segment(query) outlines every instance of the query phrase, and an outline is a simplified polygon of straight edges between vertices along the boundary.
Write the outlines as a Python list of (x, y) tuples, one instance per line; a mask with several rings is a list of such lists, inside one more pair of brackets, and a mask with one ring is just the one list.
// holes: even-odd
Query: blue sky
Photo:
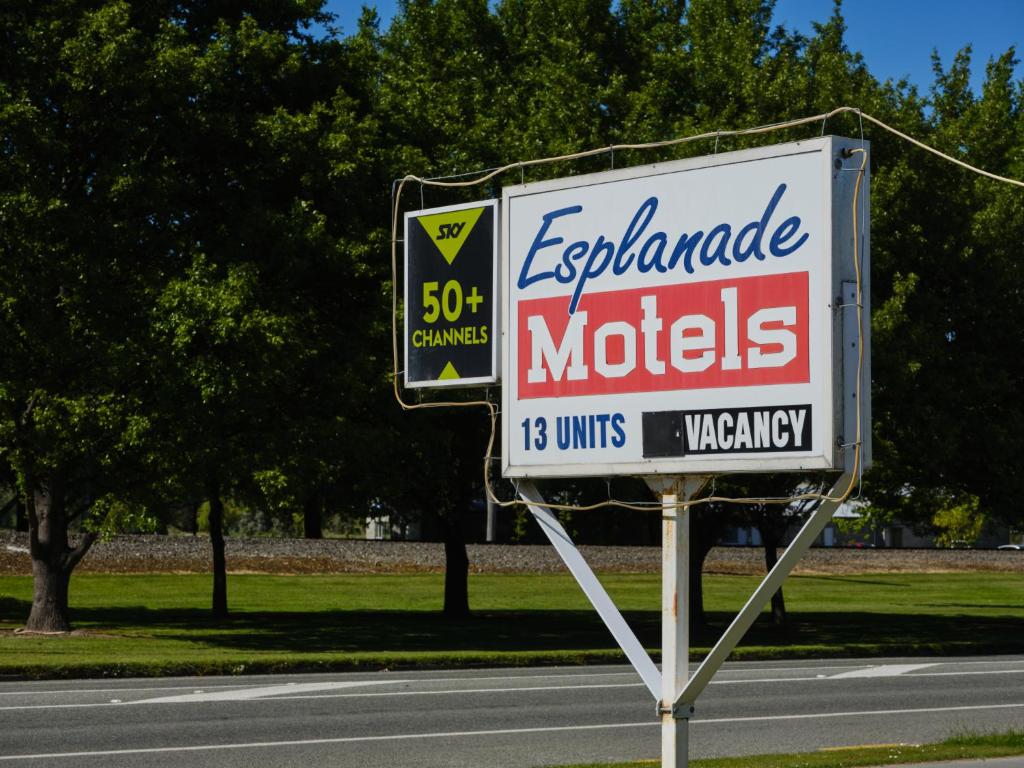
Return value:
[[(976, 92), (980, 90), (985, 64), (991, 56), (999, 55), (1012, 45), (1016, 47), (1019, 59), (1024, 49), (1024, 0), (844, 0), (843, 13), (848, 25), (847, 45), (863, 54), (871, 72), (881, 79), (907, 77), (925, 93), (932, 81), (931, 52), (937, 50), (946, 68), (956, 51), (969, 43), (973, 48), (972, 84)], [(810, 34), (812, 21), (824, 21), (831, 14), (832, 0), (777, 0), (774, 21)], [(327, 0), (327, 9), (336, 15), (343, 32), (351, 34), (355, 29), (362, 5), (376, 6), (385, 27), (396, 11), (397, 0)], [(1017, 76), (1024, 79), (1024, 67), (1017, 65)]]

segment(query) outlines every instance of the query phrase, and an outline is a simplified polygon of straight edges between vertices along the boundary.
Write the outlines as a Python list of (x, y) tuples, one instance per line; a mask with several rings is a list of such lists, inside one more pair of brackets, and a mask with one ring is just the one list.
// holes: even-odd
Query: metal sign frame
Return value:
[[(864, 365), (860, 389), (863, 395), (852, 422), (845, 419), (842, 401), (852, 387), (841, 364), (843, 323), (841, 284), (854, 280), (852, 222), (849, 213), (856, 178), (842, 160), (843, 151), (866, 146), (864, 142), (830, 136), (812, 140), (504, 188), (502, 218), (502, 399), (502, 474), (507, 477), (633, 476), (840, 469), (848, 463), (858, 414), (864, 436), (870, 434), (870, 366)], [(524, 251), (530, 244), (546, 246), (549, 258), (572, 249), (573, 230), (562, 233), (555, 225), (573, 220), (575, 214), (562, 214), (579, 190), (597, 189), (593, 208), (620, 203), (617, 187), (632, 184), (621, 196), (624, 209), (631, 213), (649, 179), (665, 188), (676, 179), (706, 179), (723, 168), (732, 178), (750, 167), (781, 167), (793, 157), (804, 159), (805, 197), (821, 196), (820, 216), (809, 226), (815, 235), (815, 261), (808, 266), (808, 355), (818, 372), (804, 384), (705, 388), (699, 389), (574, 395), (567, 389), (553, 396), (519, 397), (522, 354), (518, 348), (527, 331), (520, 328), (519, 300), (536, 302), (553, 298), (568, 300), (571, 289), (556, 286), (571, 270), (554, 262), (532, 262), (527, 280), (551, 274), (552, 279), (532, 281), (528, 289), (517, 288), (524, 273)], [(647, 440), (638, 416), (682, 419), (691, 414), (711, 414), (704, 409), (722, 409), (736, 411), (773, 408), (808, 409), (814, 416), (814, 450), (787, 453), (768, 450), (705, 455), (682, 451), (682, 455), (642, 455), (638, 447)], [(600, 428), (629, 445), (628, 457), (602, 443), (594, 450), (552, 451), (562, 419), (586, 419), (588, 414), (598, 419), (582, 428)], [(673, 275), (653, 275), (653, 288), (642, 287), (644, 292), (713, 283), (722, 279), (721, 274), (687, 276), (678, 266)], [(860, 251), (864, 312), (868, 313), (867, 227)], [(562, 333), (552, 324), (551, 342), (565, 358), (565, 367), (574, 364), (566, 351), (569, 325)], [(770, 277), (786, 273), (781, 259), (749, 260), (743, 269), (756, 262)], [(611, 269), (589, 282), (596, 294), (582, 297), (603, 301)], [(524, 205), (533, 205), (524, 234), (515, 235)], [(644, 340), (635, 335), (634, 360), (644, 357)], [(589, 254), (574, 261), (577, 274), (583, 273)], [(682, 430), (678, 423), (661, 428), (679, 434)], [(545, 449), (530, 451), (539, 441), (547, 440)], [(868, 178), (866, 170), (862, 193), (867, 201)], [(666, 335), (671, 318), (665, 317), (662, 330)], [(631, 411), (613, 404), (628, 401)], [(644, 252), (640, 240), (632, 250)], [(866, 352), (870, 331), (864, 329)], [(631, 293), (633, 283), (618, 293)], [(561, 259), (573, 263), (575, 253)], [(613, 419), (625, 412), (622, 423)], [(672, 249), (671, 236), (664, 250)]]

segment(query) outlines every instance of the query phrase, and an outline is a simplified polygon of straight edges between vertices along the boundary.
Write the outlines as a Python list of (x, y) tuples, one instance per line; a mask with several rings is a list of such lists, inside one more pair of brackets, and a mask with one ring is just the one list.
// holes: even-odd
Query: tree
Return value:
[(404, 413), (395, 408), (392, 400), (374, 415), (374, 423), (364, 425), (368, 439), (364, 446), (364, 459), (353, 492), (363, 499), (363, 510), (373, 506), (388, 510), (391, 517), (420, 518), (425, 530), (437, 529), (445, 549), (445, 569), (443, 614), (451, 618), (462, 618), (470, 614), (468, 591), (469, 560), (466, 549), (466, 513), (473, 502), (484, 498), (482, 470), (488, 423), (480, 408), (422, 409)]
[[(784, 546), (789, 530), (800, 525), (820, 502), (814, 498), (782, 503), (767, 501), (771, 499), (784, 499), (800, 495), (826, 492), (835, 477), (821, 474), (777, 473), (737, 477), (721, 484), (722, 492), (732, 497), (760, 500), (753, 503), (737, 503), (725, 505), (731, 510), (732, 519), (738, 526), (757, 528), (761, 538), (766, 572), (770, 572), (778, 563), (778, 550)], [(771, 612), (773, 624), (780, 627), (786, 624), (786, 610), (783, 588), (779, 587), (771, 597)]]
[(987, 518), (979, 509), (979, 500), (975, 497), (969, 497), (959, 503), (952, 499), (936, 512), (932, 519), (932, 523), (938, 532), (935, 545), (942, 547), (971, 547), (981, 534)]
[[(16, 480), (29, 524), (34, 585), (33, 606), (25, 628), (34, 631), (66, 631), (70, 626), (66, 591), (72, 571), (94, 542), (114, 494), (123, 497), (144, 482), (148, 461), (150, 349), (144, 318), (167, 266), (170, 237), (171, 224), (154, 203), (173, 180), (174, 169), (163, 163), (162, 145), (181, 140), (153, 118), (154, 106), (168, 95), (151, 84), (170, 80), (153, 45), (155, 29), (146, 34), (133, 25), (131, 8), (125, 3), (85, 4), (55, 1), (4, 11), (0, 60), (0, 121), (4, 126), (0, 152), (0, 225), (3, 359), (0, 363), (0, 435), (5, 465)], [(86, 528), (76, 543), (67, 536), (72, 523)]]
[[(359, 260), (338, 245), (302, 184), (328, 194), (323, 180), (345, 179), (358, 166), (363, 124), (336, 80), (342, 76), (329, 54), (302, 31), (317, 16), (316, 3), (278, 3), (247, 14), (233, 3), (50, 3), (4, 12), (0, 114), (4, 127), (0, 156), (5, 184), (0, 193), (2, 340), (8, 352), (0, 365), (0, 430), (4, 459), (26, 504), (36, 589), (28, 629), (58, 631), (68, 629), (67, 586), (72, 570), (88, 550), (116, 500), (150, 494), (154, 474), (209, 497), (216, 572), (215, 607), (224, 611), (222, 539), (216, 532), (222, 497), (250, 479), (247, 456), (281, 406), (293, 371), (308, 371), (323, 306), (305, 303), (324, 263), (345, 264), (340, 273), (359, 275)], [(68, 540), (69, 526), (83, 520), (86, 531), (75, 545)], [(357, 184), (346, 191), (354, 200), (363, 194)], [(315, 176), (326, 149), (327, 170)]]
[(296, 29), (303, 6), (297, 3), (294, 15), (245, 16), (235, 21), (219, 20), (190, 68), (191, 92), (199, 94), (189, 127), (202, 151), (180, 163), (192, 193), (184, 200), (180, 245), (189, 265), (161, 291), (153, 317), (156, 337), (164, 353), (161, 381), (179, 409), (165, 413), (164, 430), (172, 447), (165, 457), (166, 472), (178, 478), (179, 485), (208, 500), (214, 571), (213, 611), (217, 617), (227, 614), (222, 502), (227, 497), (293, 499), (312, 507), (321, 496), (339, 455), (347, 399), (358, 399), (364, 373), (350, 363), (364, 357), (374, 336), (365, 325), (379, 294), (372, 282), (379, 273), (365, 267), (367, 249), (377, 241), (368, 230), (368, 186), (375, 181), (369, 147), (374, 128), (357, 99), (346, 91), (342, 82), (352, 71), (346, 47), (304, 39)]
[[(874, 252), (878, 293), (873, 328), (876, 342), (875, 397), (877, 464), (867, 485), (875, 520), (898, 519), (924, 525), (949, 499), (978, 498), (978, 513), (991, 512), (1009, 524), (1020, 520), (1019, 509), (1004, 502), (1020, 493), (1021, 477), (1007, 462), (1019, 450), (1024, 416), (1016, 401), (1024, 378), (1018, 351), (1023, 343), (1020, 319), (1024, 310), (1018, 289), (1022, 269), (1014, 251), (1024, 228), (1024, 208), (1018, 191), (917, 154), (874, 178)], [(932, 113), (916, 133), (947, 152), (997, 173), (1021, 176), (1021, 91), (1012, 82), (1013, 50), (990, 63), (980, 99), (969, 89), (970, 51), (965, 48), (945, 71), (935, 58), (936, 81), (931, 93)]]
[[(396, 178), (411, 173), (422, 176), (471, 171), (492, 164), (503, 148), (494, 138), (501, 135), (501, 113), (493, 109), (502, 84), (498, 69), (504, 57), (498, 26), (485, 0), (404, 0), (389, 30), (377, 40), (380, 76), (375, 93), (375, 109), (381, 117), (382, 142), (390, 148), (385, 159)], [(482, 409), (406, 414), (403, 423), (394, 425), (395, 440), (383, 468), (400, 461), (406, 471), (381, 483), (382, 495), (398, 509), (415, 509), (437, 518), (446, 547), (445, 613), (454, 617), (468, 614), (468, 562), (464, 533), (464, 512), (475, 495), (480, 497), (487, 418)], [(443, 191), (427, 188), (407, 188), (400, 212), (486, 196), (494, 190)], [(364, 23), (362, 50), (370, 50), (371, 37)]]
[[(503, 136), (503, 162), (561, 155), (608, 145), (613, 118), (608, 101), (617, 78), (614, 50), (616, 25), (608, 0), (570, 0), (556, 5), (540, 0), (505, 0), (498, 4), (496, 15), (502, 38), (502, 75), (495, 103)], [(579, 172), (581, 168), (607, 167), (607, 159), (531, 171), (545, 178)]]
[[(387, 32), (378, 41), (380, 73), (374, 93), (375, 107), (382, 121), (382, 142), (391, 148), (389, 160), (395, 177), (410, 173), (425, 176), (472, 171), (492, 164), (502, 153), (501, 144), (494, 139), (504, 132), (492, 105), (499, 91), (499, 63), (503, 57), (497, 26), (485, 0), (401, 0), (399, 11)], [(371, 36), (365, 26), (361, 31), (363, 49), (368, 50)]]

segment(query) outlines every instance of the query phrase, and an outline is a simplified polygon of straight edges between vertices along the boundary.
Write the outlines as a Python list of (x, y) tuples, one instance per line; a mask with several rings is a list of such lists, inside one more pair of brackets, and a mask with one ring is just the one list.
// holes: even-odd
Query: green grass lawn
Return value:
[[(422, 665), (565, 663), (621, 659), (613, 641), (570, 577), (558, 575), (481, 575), (470, 577), (471, 618), (452, 622), (441, 615), (442, 575), (273, 576), (269, 575), (230, 575), (229, 584), (230, 619), (218, 624), (209, 619), (210, 577), (201, 575), (75, 575), (71, 582), (72, 619), (81, 635), (51, 638), (14, 635), (11, 631), (23, 623), (30, 608), (31, 580), (27, 577), (0, 577), (0, 672), (36, 675), (182, 674)], [(1024, 651), (1024, 575), (1001, 573), (794, 576), (785, 588), (790, 625), (778, 629), (765, 620), (756, 623), (737, 651), (735, 658)], [(660, 576), (608, 574), (601, 579), (645, 645), (655, 649), (660, 643)], [(710, 646), (758, 582), (754, 577), (706, 576), (705, 599), (712, 627), (693, 633), (694, 653)]]

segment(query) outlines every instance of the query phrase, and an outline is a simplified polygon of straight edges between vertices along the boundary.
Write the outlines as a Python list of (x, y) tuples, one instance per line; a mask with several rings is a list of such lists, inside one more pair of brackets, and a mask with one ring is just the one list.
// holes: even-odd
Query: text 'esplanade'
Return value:
[[(743, 224), (733, 238), (733, 225), (727, 222), (717, 223), (706, 231), (702, 229), (670, 236), (666, 231), (646, 232), (660, 204), (657, 197), (649, 197), (637, 209), (621, 238), (600, 234), (593, 243), (581, 239), (564, 246), (565, 238), (558, 234), (558, 220), (583, 213), (583, 205), (566, 206), (542, 215), (542, 221), (524, 260), (517, 283), (519, 290), (552, 279), (561, 284), (575, 284), (568, 310), (570, 315), (575, 313), (587, 281), (603, 274), (609, 269), (618, 277), (632, 270), (645, 274), (653, 270), (663, 273), (677, 269), (680, 264), (687, 273), (694, 273), (696, 264), (709, 267), (716, 263), (726, 266), (745, 263), (750, 257), (764, 261), (768, 255), (781, 258), (793, 253), (807, 242), (809, 235), (801, 230), (801, 218), (794, 215), (783, 220), (768, 234), (774, 213), (788, 186), (783, 183), (778, 185), (759, 219)], [(554, 268), (544, 269), (552, 263)]]

